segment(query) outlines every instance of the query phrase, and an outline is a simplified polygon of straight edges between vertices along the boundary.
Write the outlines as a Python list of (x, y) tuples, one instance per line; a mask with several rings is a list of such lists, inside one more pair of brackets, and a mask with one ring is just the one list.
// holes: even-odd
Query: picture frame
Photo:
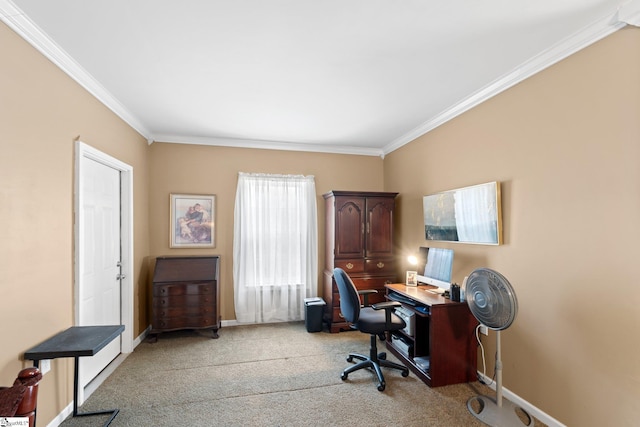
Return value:
[(216, 199), (216, 195), (190, 194), (172, 194), (170, 196), (170, 223), (169, 227), (170, 235), (170, 248), (215, 248), (215, 221)]
[(499, 182), (495, 181), (482, 184), (451, 190), (429, 195), (423, 197), (424, 229), (426, 240), (491, 245), (502, 245), (502, 224), (501, 191)]
[(417, 286), (417, 271), (406, 271), (406, 285), (409, 286)]

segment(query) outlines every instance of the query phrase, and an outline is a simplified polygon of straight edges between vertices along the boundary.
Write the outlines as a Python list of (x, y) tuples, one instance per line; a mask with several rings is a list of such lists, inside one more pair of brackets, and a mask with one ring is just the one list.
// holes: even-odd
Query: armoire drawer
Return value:
[[(364, 277), (350, 276), (351, 279), (355, 286), (359, 290), (374, 289), (380, 291), (378, 292), (384, 295), (385, 291), (384, 284), (394, 283), (394, 276), (372, 277)], [(339, 292), (334, 279), (333, 281), (333, 290), (335, 294)]]
[(342, 268), (348, 274), (359, 273), (363, 273), (365, 269), (364, 259), (336, 259), (335, 262), (336, 267)]
[(393, 275), (395, 272), (395, 265), (394, 260), (390, 259), (366, 259), (364, 267), (365, 273), (378, 275), (380, 274), (389, 275)]

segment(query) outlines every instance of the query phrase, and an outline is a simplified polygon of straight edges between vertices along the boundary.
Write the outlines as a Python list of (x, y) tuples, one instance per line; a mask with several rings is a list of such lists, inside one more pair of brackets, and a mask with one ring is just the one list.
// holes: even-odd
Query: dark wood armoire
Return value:
[(331, 332), (337, 332), (350, 327), (340, 313), (338, 289), (333, 278), (333, 269), (338, 266), (347, 272), (358, 289), (375, 289), (379, 294), (369, 295), (369, 303), (384, 301), (385, 291), (384, 284), (396, 282), (393, 234), (393, 215), (397, 193), (378, 192), (332, 191), (324, 194), (326, 214), (325, 243), (325, 261), (323, 295), (327, 303), (325, 317)]

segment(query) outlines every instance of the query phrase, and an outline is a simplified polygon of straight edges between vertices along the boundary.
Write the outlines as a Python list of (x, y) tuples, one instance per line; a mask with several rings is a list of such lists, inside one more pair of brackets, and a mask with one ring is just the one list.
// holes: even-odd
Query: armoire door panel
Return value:
[(354, 258), (363, 257), (365, 249), (364, 236), (365, 202), (365, 198), (346, 198), (338, 197), (335, 201), (336, 206), (335, 221), (336, 232), (335, 235), (335, 258)]
[(393, 211), (395, 206), (394, 199), (373, 197), (366, 200), (367, 223), (366, 248), (366, 256), (370, 257), (377, 256), (389, 256), (393, 254)]

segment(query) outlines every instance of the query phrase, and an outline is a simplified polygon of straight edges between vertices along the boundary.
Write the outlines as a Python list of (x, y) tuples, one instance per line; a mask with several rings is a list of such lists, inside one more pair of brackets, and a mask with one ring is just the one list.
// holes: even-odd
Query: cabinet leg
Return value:
[(218, 329), (212, 329), (212, 339), (217, 339), (219, 338)]

